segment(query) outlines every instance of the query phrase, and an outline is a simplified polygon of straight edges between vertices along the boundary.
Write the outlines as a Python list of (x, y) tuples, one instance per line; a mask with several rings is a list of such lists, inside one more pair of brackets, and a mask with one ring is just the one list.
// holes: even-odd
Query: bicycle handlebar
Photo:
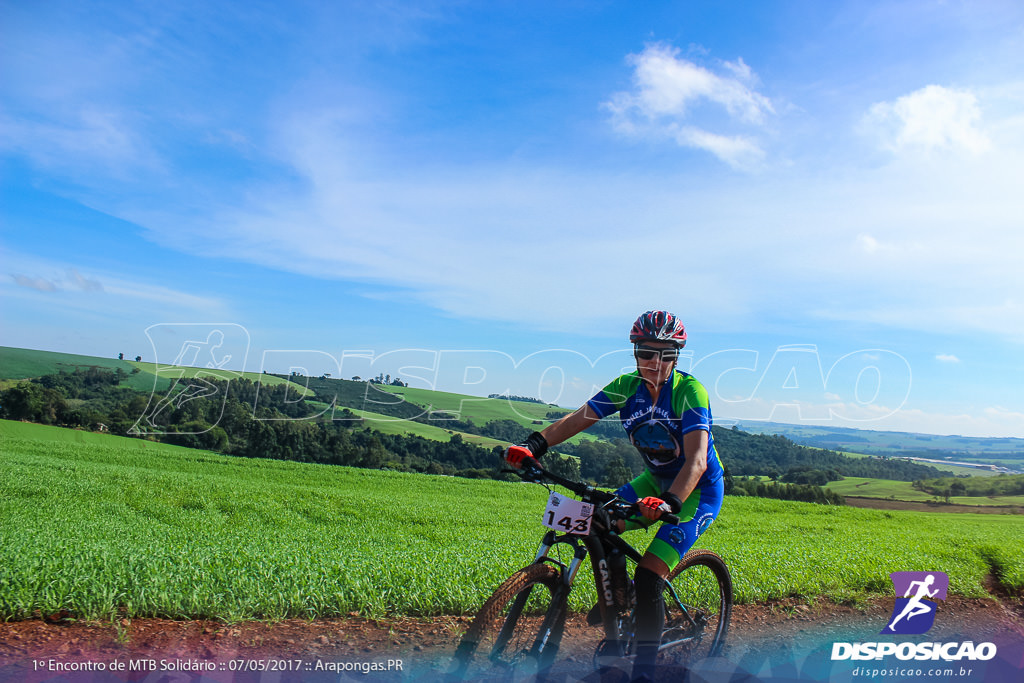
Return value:
[[(539, 483), (546, 479), (571, 491), (579, 496), (588, 498), (598, 502), (609, 512), (612, 518), (625, 520), (640, 514), (638, 503), (630, 503), (614, 493), (603, 491), (584, 483), (571, 480), (556, 474), (542, 467), (536, 458), (524, 458), (521, 469), (511, 470), (525, 481)], [(663, 512), (657, 520), (668, 524), (678, 524), (680, 520), (677, 515), (669, 512)]]

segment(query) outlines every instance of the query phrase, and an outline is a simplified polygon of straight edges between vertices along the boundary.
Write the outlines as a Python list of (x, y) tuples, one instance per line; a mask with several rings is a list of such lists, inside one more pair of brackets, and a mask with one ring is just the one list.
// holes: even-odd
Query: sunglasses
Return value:
[(646, 361), (658, 358), (663, 362), (675, 362), (678, 358), (679, 352), (679, 348), (658, 348), (636, 345), (634, 348), (634, 355), (637, 360)]

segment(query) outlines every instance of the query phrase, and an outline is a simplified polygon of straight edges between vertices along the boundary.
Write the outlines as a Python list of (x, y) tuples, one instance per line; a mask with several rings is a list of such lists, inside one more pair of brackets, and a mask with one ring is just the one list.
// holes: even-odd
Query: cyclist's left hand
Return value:
[(649, 496), (638, 501), (638, 507), (641, 514), (646, 518), (650, 520), (655, 521), (659, 519), (663, 512), (671, 512), (670, 505), (660, 498), (653, 496)]
[(531, 450), (523, 445), (512, 445), (507, 448), (504, 455), (506, 462), (518, 469), (523, 467), (527, 461), (537, 462)]

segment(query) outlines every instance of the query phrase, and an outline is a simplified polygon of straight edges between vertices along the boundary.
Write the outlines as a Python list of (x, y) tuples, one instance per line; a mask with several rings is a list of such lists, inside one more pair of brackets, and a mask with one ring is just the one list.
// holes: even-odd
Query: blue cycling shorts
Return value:
[[(671, 570), (694, 544), (699, 536), (709, 528), (720, 512), (724, 495), (724, 482), (721, 478), (712, 484), (695, 489), (683, 503), (679, 514), (680, 522), (674, 525), (662, 524), (646, 550), (663, 561)], [(647, 496), (656, 496), (668, 489), (674, 478), (662, 479), (646, 469), (642, 474), (616, 491), (617, 495), (630, 502), (635, 502)], [(627, 529), (645, 528), (654, 522), (641, 517), (627, 522)]]

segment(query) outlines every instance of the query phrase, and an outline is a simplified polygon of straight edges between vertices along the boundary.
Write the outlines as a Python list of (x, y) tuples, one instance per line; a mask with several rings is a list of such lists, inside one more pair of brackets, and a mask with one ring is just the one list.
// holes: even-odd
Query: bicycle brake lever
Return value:
[[(680, 520), (677, 515), (667, 511), (663, 511), (657, 521), (672, 525), (680, 524)], [(624, 519), (626, 519), (638, 516), (642, 517), (643, 515), (639, 512), (639, 503), (633, 503), (627, 508)]]
[(524, 481), (531, 482), (540, 482), (543, 478), (543, 470), (538, 466), (532, 463), (526, 462), (520, 472), (520, 476)]

